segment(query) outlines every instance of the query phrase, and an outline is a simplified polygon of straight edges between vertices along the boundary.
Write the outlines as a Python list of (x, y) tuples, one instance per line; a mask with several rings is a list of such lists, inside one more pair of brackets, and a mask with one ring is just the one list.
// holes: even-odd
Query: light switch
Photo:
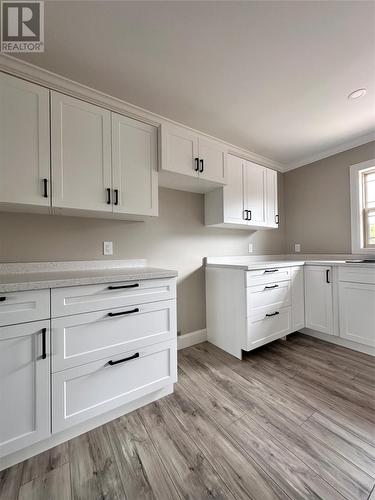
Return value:
[(103, 255), (113, 255), (113, 242), (111, 241), (104, 241), (103, 244)]
[(297, 244), (294, 245), (295, 249), (295, 253), (297, 253), (301, 252), (301, 245), (297, 243)]

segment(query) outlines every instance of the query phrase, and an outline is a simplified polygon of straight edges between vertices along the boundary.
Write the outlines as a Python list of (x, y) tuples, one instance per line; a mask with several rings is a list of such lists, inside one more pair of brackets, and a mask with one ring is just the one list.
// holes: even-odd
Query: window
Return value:
[(375, 254), (375, 160), (351, 166), (350, 171), (351, 201), (351, 222), (352, 244), (352, 253), (371, 253)]

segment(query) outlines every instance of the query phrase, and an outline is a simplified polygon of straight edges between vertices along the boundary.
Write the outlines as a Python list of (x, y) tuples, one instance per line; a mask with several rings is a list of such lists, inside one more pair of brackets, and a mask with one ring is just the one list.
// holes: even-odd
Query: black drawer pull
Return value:
[(274, 289), (279, 287), (279, 285), (277, 284), (270, 286), (265, 286), (265, 289)]
[(44, 198), (48, 198), (48, 180), (49, 179), (45, 178), (43, 180), (43, 196)]
[(328, 268), (326, 271), (326, 283), (330, 284), (330, 271)]
[(108, 286), (108, 289), (111, 290), (124, 289), (131, 288), (135, 288), (139, 287), (139, 286), (138, 282), (137, 284), (124, 285), (116, 286)]
[(7, 298), (3, 296), (1, 297), (0, 298), (0, 302), (4, 302), (6, 299)]
[(106, 202), (109, 206), (111, 203), (111, 189), (109, 188), (106, 189), (107, 195), (107, 202)]
[(204, 169), (204, 160), (202, 159), (199, 160), (200, 164), (200, 168), (199, 173), (203, 173)]
[(139, 308), (134, 308), (134, 309), (127, 311), (120, 312), (116, 313), (111, 313), (113, 312), (108, 313), (109, 318), (110, 317), (114, 317), (122, 315), (130, 314), (134, 313), (139, 312)]
[(134, 359), (138, 358), (140, 355), (139, 353), (135, 353), (135, 354), (129, 357), (121, 359), (116, 361), (111, 361), (113, 360), (108, 361), (108, 364), (112, 366), (117, 364), (121, 363)]
[(280, 270), (276, 269), (267, 269), (263, 272), (268, 273), (272, 273), (277, 272)]
[(198, 157), (194, 159), (195, 163), (195, 171), (198, 172), (199, 172), (199, 159)]
[(42, 359), (46, 359), (47, 356), (46, 351), (46, 328), (43, 328), (42, 331), (42, 353), (41, 357)]
[(275, 223), (278, 224), (279, 224), (279, 215), (277, 215), (279, 214), (275, 215)]
[(119, 190), (117, 189), (115, 189), (114, 192), (115, 197), (114, 204), (114, 205), (118, 206), (116, 205), (119, 205)]
[(266, 317), (270, 317), (275, 316), (281, 314), (277, 311), (275, 312), (270, 314), (266, 314)]

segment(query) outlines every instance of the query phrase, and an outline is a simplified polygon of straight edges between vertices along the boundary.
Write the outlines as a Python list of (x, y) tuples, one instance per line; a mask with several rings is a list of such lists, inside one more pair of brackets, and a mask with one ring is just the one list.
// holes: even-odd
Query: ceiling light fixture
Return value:
[(349, 100), (356, 100), (362, 97), (367, 94), (367, 89), (363, 88), (362, 88), (354, 91), (349, 94), (348, 97)]

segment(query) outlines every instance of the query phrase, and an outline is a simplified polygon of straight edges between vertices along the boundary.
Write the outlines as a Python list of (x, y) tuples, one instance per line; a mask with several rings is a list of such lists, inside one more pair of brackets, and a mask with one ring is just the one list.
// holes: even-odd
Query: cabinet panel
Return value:
[(112, 212), (112, 205), (107, 203), (107, 189), (112, 186), (111, 171), (111, 129), (110, 112), (101, 108), (56, 92), (51, 92), (51, 149), (53, 184), (53, 206), (59, 208), (65, 208), (107, 212)]
[(194, 159), (198, 158), (198, 135), (184, 128), (169, 124), (162, 127), (162, 163), (161, 168), (164, 170), (198, 178), (198, 168)]
[(339, 282), (339, 289), (340, 330), (340, 337), (363, 344), (375, 347), (375, 284), (352, 283), (346, 282)]
[(266, 169), (266, 217), (268, 226), (277, 228), (279, 216), (278, 215), (278, 200), (277, 177), (277, 172), (270, 169)]
[(247, 287), (247, 310), (248, 316), (252, 316), (266, 310), (269, 310), (270, 308), (279, 309), (283, 307), (290, 306), (291, 302), (291, 289), (290, 280), (277, 283)]
[(291, 332), (291, 307), (286, 307), (275, 311), (267, 313), (266, 312), (262, 312), (249, 318), (248, 323), (248, 334), (246, 350), (250, 350), (269, 342), (275, 340), (288, 334)]
[(157, 151), (157, 128), (121, 115), (112, 113), (112, 145), (113, 177), (113, 188), (118, 191), (114, 193), (113, 208), (114, 213), (124, 213), (146, 215), (157, 215), (158, 211)]
[(45, 207), (47, 212), (50, 205), (50, 150), (49, 127), (49, 91), (44, 88), (4, 74), (0, 72), (0, 203), (7, 203)]
[[(224, 184), (226, 181), (226, 177), (225, 152), (222, 144), (217, 141), (200, 137), (199, 140), (199, 156), (201, 168), (199, 173), (199, 177), (206, 180)], [(201, 171), (203, 167), (203, 173)]]
[(327, 283), (327, 271), (329, 280), (332, 275), (332, 268), (319, 266), (305, 266), (305, 311), (306, 327), (327, 334), (333, 334), (333, 291), (331, 282)]
[(233, 223), (247, 225), (247, 221), (244, 218), (244, 212), (245, 208), (244, 203), (244, 162), (242, 159), (232, 155), (227, 155), (227, 184), (223, 189), (223, 197), (224, 219), (224, 223)]
[(291, 279), (292, 301), (292, 331), (297, 331), (297, 330), (305, 327), (305, 317), (304, 294), (304, 270), (303, 266), (291, 268)]
[(50, 291), (49, 290), (38, 290), (2, 293), (0, 295), (0, 326), (10, 325), (50, 318)]
[(251, 162), (246, 162), (245, 175), (245, 208), (251, 211), (251, 220), (249, 221), (249, 225), (267, 225), (266, 214), (266, 202), (265, 204), (266, 196), (266, 168)]
[[(30, 445), (50, 435), (50, 355), (49, 320), (0, 328), (0, 378), (2, 382), (0, 390), (1, 409), (0, 414), (0, 456), (4, 456)], [(46, 358), (42, 359), (43, 347), (43, 329), (45, 329), (45, 346)]]
[[(56, 373), (52, 375), (53, 402), (52, 407), (52, 424), (53, 432), (57, 432), (141, 397), (177, 381), (176, 340), (170, 342), (162, 343), (136, 351), (128, 351), (108, 359), (97, 361)], [(116, 364), (110, 365), (109, 361)]]

